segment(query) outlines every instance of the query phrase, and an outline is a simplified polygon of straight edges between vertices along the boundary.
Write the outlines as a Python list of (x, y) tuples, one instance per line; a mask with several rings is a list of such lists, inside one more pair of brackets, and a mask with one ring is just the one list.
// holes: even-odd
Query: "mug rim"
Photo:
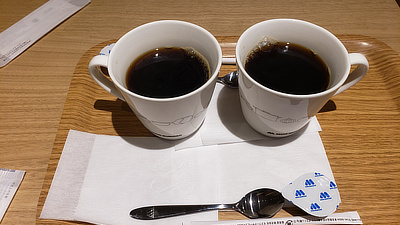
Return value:
[[(244, 31), (237, 41), (236, 48), (236, 62), (243, 75), (258, 87), (264, 90), (272, 93), (279, 96), (289, 98), (295, 99), (314, 98), (323, 96), (335, 93), (344, 83), (348, 77), (350, 70), (351, 64), (350, 66), (349, 54), (347, 50), (341, 41), (334, 35), (330, 32), (324, 28), (315, 24), (303, 20), (293, 19), (288, 19), (284, 18), (282, 19), (274, 19), (262, 21), (253, 25)], [(244, 41), (243, 35), (253, 30), (258, 28), (258, 27), (268, 23), (273, 23), (275, 22), (286, 22), (297, 23), (309, 26), (318, 29), (335, 40), (338, 45), (346, 54), (346, 70), (345, 75), (341, 78), (337, 84), (329, 88), (324, 91), (311, 94), (293, 94), (277, 91), (273, 89), (267, 87), (261, 84), (255, 80), (248, 74), (243, 65), (240, 59), (240, 47), (239, 43)], [(246, 53), (246, 58), (248, 53)]]
[(108, 64), (110, 78), (112, 79), (114, 85), (116, 85), (119, 90), (124, 92), (129, 95), (143, 100), (159, 102), (167, 102), (174, 101), (187, 98), (193, 95), (197, 94), (212, 84), (216, 79), (219, 73), (222, 63), (222, 51), (218, 41), (209, 31), (202, 27), (198, 25), (189, 22), (177, 20), (158, 20), (141, 25), (131, 30), (123, 35), (115, 44), (114, 49), (119, 45), (119, 43), (123, 42), (131, 35), (136, 32), (140, 31), (144, 29), (148, 29), (148, 26), (159, 24), (179, 24), (189, 26), (199, 30), (207, 36), (208, 36), (213, 43), (217, 49), (218, 59), (215, 70), (211, 71), (209, 79), (206, 82), (196, 89), (186, 94), (174, 97), (164, 98), (157, 98), (144, 96), (133, 92), (129, 90), (123, 85), (118, 82), (113, 73), (111, 69), (113, 64), (111, 59), (113, 59), (116, 51), (111, 51), (108, 60), (107, 64)]

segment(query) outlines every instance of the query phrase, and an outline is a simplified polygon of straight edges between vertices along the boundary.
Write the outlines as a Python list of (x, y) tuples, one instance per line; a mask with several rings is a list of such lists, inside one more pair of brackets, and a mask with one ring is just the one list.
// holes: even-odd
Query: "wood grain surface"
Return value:
[[(396, 192), (393, 199), (398, 199), (399, 184), (398, 180), (393, 180), (397, 167), (390, 166), (391, 170), (385, 170), (390, 157), (395, 161), (399, 151), (398, 134), (394, 118), (398, 118), (398, 110), (392, 110), (398, 102), (398, 90), (391, 87), (398, 85), (398, 66), (393, 56), (400, 53), (400, 8), (396, 0), (309, 0), (305, 1), (291, 0), (232, 0), (228, 1), (216, 0), (149, 0), (145, 1), (133, 0), (92, 0), (90, 4), (51, 31), (0, 71), (0, 167), (27, 171), (25, 177), (2, 221), (2, 225), (36, 224), (37, 206), (53, 145), (59, 141), (58, 129), (72, 78), (77, 70), (76, 66), (86, 52), (101, 43), (118, 38), (133, 28), (148, 22), (164, 19), (174, 19), (188, 21), (204, 27), (216, 36), (239, 36), (246, 28), (260, 21), (276, 18), (292, 18), (305, 20), (321, 26), (336, 34), (355, 34), (373, 37), (378, 44), (378, 50), (359, 44), (378, 62), (365, 79), (359, 84), (332, 100), (331, 105), (337, 110), (321, 113), (318, 117), (324, 129), (322, 136), (337, 179), (344, 178), (350, 166), (356, 172), (351, 181), (370, 182), (368, 186), (379, 183)], [(0, 33), (49, 0), (0, 0)], [(368, 202), (366, 207), (372, 212), (361, 211), (362, 217), (384, 219), (390, 214), (388, 221), (395, 221), (393, 211), (386, 211), (383, 205)], [(379, 191), (375, 193), (364, 190), (371, 195), (385, 196), (385, 201), (394, 202), (395, 207), (388, 210), (399, 209), (395, 201)], [(108, 107), (110, 99), (98, 102), (97, 107)], [(352, 191), (343, 194), (359, 194), (357, 186), (349, 187)], [(338, 135), (338, 140), (329, 139), (331, 134)], [(345, 123), (340, 121), (344, 117), (352, 120)], [(348, 196), (345, 204), (350, 204), (352, 198)], [(359, 206), (359, 202), (352, 202), (352, 206)], [(103, 114), (116, 115), (112, 111)], [(373, 87), (364, 88), (368, 83)], [(376, 191), (379, 187), (375, 187), (370, 191)], [(372, 219), (369, 223), (379, 223)], [(343, 153), (335, 155), (336, 150)], [(372, 78), (370, 74), (379, 74)], [(362, 111), (367, 107), (371, 111)], [(83, 116), (85, 112), (77, 112)], [(381, 43), (387, 44), (380, 48)], [(388, 55), (384, 52), (389, 48)]]
[[(359, 52), (365, 54), (370, 63), (370, 70), (364, 79), (350, 89), (330, 100), (317, 116), (322, 128), (321, 136), (342, 198), (342, 203), (337, 212), (358, 211), (365, 224), (398, 224), (400, 220), (400, 147), (400, 80), (398, 75), (400, 71), (400, 56), (385, 44), (377, 40), (366, 36), (354, 35), (340, 35), (339, 37), (350, 52)], [(39, 201), (37, 216), (39, 216), (42, 208), (61, 154), (69, 129), (73, 129), (98, 134), (132, 136), (152, 136), (130, 110), (126, 103), (109, 94), (94, 82), (88, 73), (87, 66), (91, 58), (99, 53), (102, 47), (116, 40), (112, 40), (95, 45), (85, 53), (77, 64), (64, 108)], [(235, 43), (238, 37), (217, 37), (221, 44), (224, 56), (233, 56)], [(220, 212), (220, 219), (242, 219), (242, 216), (234, 212)], [(37, 224), (69, 224), (74, 222), (37, 219)], [(277, 216), (303, 215), (300, 211), (287, 211), (283, 210)], [(222, 75), (234, 70), (235, 66), (223, 65), (221, 71)]]

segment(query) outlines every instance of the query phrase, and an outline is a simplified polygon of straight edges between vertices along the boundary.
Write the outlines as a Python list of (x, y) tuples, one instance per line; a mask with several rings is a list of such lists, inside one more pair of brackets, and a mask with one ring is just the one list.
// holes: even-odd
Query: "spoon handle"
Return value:
[(211, 205), (175, 205), (155, 206), (151, 206), (134, 209), (129, 213), (132, 218), (144, 220), (150, 220), (163, 218), (184, 215), (194, 213), (211, 210), (225, 209), (234, 207), (234, 204), (215, 204)]

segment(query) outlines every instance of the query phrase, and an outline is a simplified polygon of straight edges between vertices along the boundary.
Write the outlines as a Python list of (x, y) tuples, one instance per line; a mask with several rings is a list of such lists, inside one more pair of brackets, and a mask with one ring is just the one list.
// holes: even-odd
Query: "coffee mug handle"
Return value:
[(369, 64), (368, 61), (365, 56), (359, 53), (350, 53), (349, 56), (350, 64), (353, 65), (357, 65), (357, 66), (349, 75), (345, 82), (338, 90), (335, 94), (336, 95), (344, 91), (352, 86), (362, 79), (366, 74), (369, 68)]
[(100, 55), (93, 57), (89, 64), (89, 72), (95, 82), (101, 86), (104, 89), (118, 98), (124, 101), (125, 101), (123, 97), (119, 91), (115, 86), (112, 81), (105, 76), (100, 70), (101, 69), (98, 68), (103, 67), (107, 68), (108, 56), (104, 55)]

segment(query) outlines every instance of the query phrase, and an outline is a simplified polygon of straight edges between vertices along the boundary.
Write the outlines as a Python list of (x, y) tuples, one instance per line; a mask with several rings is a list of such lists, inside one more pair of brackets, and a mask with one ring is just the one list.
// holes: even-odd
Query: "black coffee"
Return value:
[(328, 67), (321, 57), (311, 50), (298, 44), (283, 42), (273, 42), (256, 48), (249, 54), (245, 65), (245, 69), (252, 78), (261, 84), (269, 88), (280, 92), (299, 95), (316, 93), (324, 91), (327, 89), (330, 81), (330, 75)]
[(162, 47), (145, 53), (139, 57), (132, 63), (127, 72), (126, 81), (127, 87), (130, 91), (143, 96), (157, 98), (167, 98), (180, 96), (191, 92), (206, 83), (210, 76), (210, 69), (207, 61), (202, 55), (192, 48), (166, 47)]

